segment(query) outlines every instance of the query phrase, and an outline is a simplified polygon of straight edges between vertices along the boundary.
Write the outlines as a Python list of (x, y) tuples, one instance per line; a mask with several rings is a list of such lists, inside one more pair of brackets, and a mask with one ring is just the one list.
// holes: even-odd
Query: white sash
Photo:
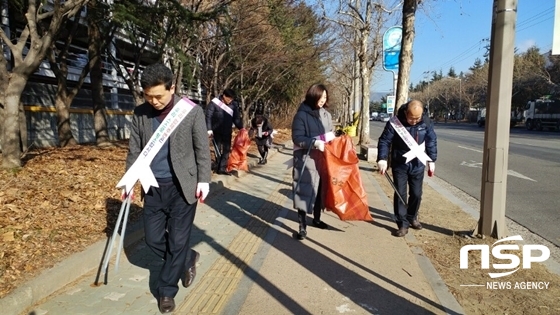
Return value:
[(399, 136), (401, 137), (410, 150), (402, 156), (406, 157), (406, 164), (417, 157), (425, 166), (427, 161), (432, 161), (430, 157), (425, 153), (425, 142), (419, 145), (413, 138), (400, 121), (397, 116), (393, 116), (390, 120), (390, 123)]
[(139, 156), (133, 164), (117, 184), (116, 188), (125, 188), (127, 195), (132, 189), (139, 179), (146, 194), (151, 186), (159, 187), (157, 182), (151, 170), (150, 165), (153, 159), (162, 147), (171, 134), (192, 109), (197, 105), (187, 98), (182, 98), (173, 108), (159, 126), (151, 137)]
[(231, 116), (233, 117), (233, 109), (232, 109), (220, 100), (217, 98), (215, 98), (211, 101), (220, 107), (223, 110)]

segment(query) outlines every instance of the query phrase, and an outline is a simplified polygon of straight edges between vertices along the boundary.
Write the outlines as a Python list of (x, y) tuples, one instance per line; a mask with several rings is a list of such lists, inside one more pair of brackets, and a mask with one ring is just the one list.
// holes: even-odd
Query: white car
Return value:
[(389, 121), (390, 117), (388, 114), (384, 113), (380, 113), (378, 117), (378, 120), (384, 122), (385, 122)]

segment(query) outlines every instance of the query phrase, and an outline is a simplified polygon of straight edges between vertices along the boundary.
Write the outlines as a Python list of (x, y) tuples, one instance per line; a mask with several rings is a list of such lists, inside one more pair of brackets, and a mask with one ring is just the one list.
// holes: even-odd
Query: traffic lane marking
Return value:
[[(471, 159), (471, 162), (463, 161), (459, 164), (462, 166), (465, 166), (473, 168), (481, 168), (482, 170), (482, 163), (480, 162), (472, 161)], [(538, 182), (537, 181), (524, 175), (512, 170), (508, 170), (507, 173), (508, 175), (516, 177), (523, 179), (529, 180), (534, 182)]]

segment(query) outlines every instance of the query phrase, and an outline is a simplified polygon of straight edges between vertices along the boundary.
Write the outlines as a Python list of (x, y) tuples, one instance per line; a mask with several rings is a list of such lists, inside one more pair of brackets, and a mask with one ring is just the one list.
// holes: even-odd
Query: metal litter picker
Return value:
[(407, 208), (408, 208), (408, 204), (405, 202), (403, 198), (398, 191), (394, 183), (391, 178), (387, 172), (386, 170), (385, 173), (384, 171), (385, 176), (395, 192), (400, 200), (405, 206)]

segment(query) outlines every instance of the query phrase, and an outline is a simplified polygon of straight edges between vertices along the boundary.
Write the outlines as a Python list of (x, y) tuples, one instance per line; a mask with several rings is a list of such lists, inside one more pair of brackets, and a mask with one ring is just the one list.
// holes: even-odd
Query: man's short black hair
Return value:
[(166, 90), (170, 90), (173, 84), (173, 72), (166, 66), (163, 63), (159, 62), (148, 66), (144, 69), (142, 73), (140, 82), (143, 89), (149, 88), (163, 84), (165, 86)]
[(235, 99), (236, 95), (234, 91), (233, 90), (228, 88), (223, 91), (223, 95), (229, 98), (234, 99)]

